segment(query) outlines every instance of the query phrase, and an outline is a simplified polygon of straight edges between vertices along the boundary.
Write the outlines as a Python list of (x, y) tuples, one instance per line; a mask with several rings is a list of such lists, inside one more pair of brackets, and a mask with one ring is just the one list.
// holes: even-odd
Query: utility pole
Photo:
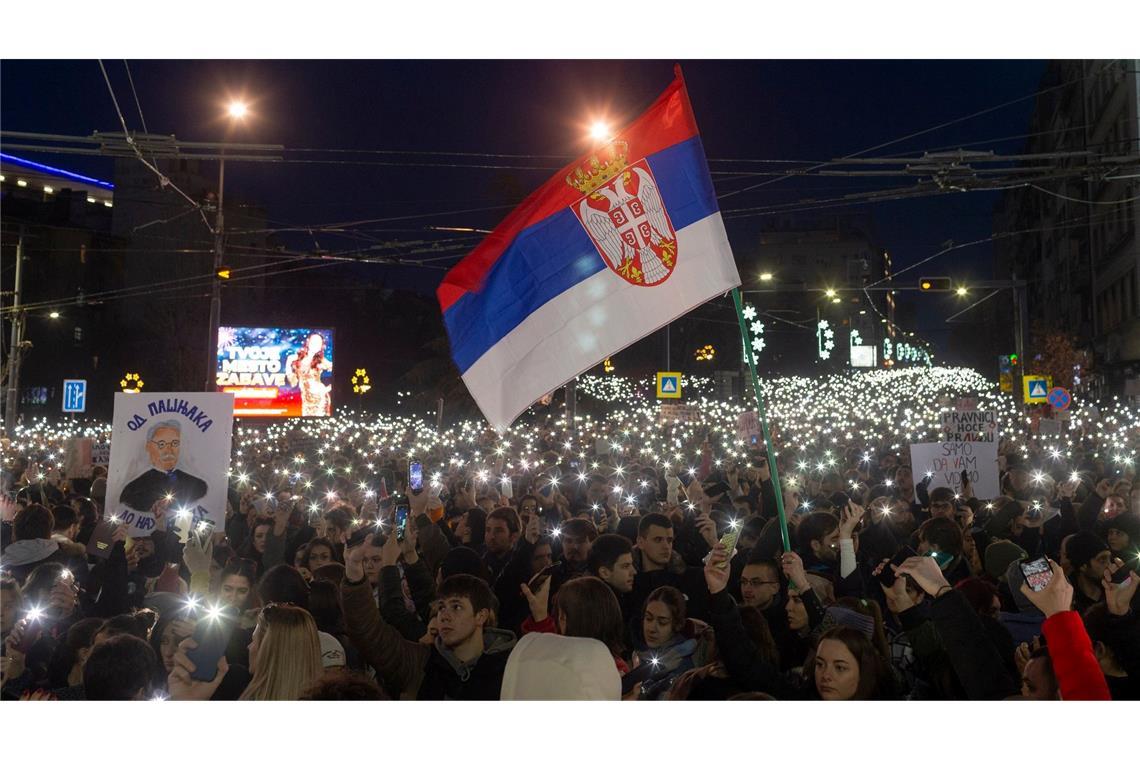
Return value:
[[(1024, 352), (1024, 332), (1027, 306), (1024, 294), (1025, 282), (1021, 283), (1012, 287), (1015, 325), (1015, 351), (1018, 358), (1018, 362), (1014, 371), (1014, 394), (1019, 407), (1024, 404), (1024, 393), (1023, 386), (1024, 366), (1026, 359)], [(1016, 274), (1012, 279), (1017, 282)]]
[(5, 430), (11, 436), (14, 432), (17, 418), (20, 364), (23, 350), (25, 315), (21, 308), (24, 249), (24, 236), (25, 228), (20, 226), (16, 252), (16, 262), (11, 335), (8, 360), (8, 383), (5, 406)]
[(216, 377), (218, 342), (218, 337), (220, 326), (221, 296), (221, 280), (218, 273), (222, 266), (224, 251), (224, 209), (223, 211), (225, 161), (223, 148), (219, 166), (219, 173), (217, 207), (214, 229), (214, 265), (211, 293), (206, 375), (204, 391), (209, 392), (214, 390)]
[(671, 367), (670, 366), (671, 351), (670, 344), (670, 328), (671, 324), (667, 324), (665, 330), (665, 371), (670, 371)]

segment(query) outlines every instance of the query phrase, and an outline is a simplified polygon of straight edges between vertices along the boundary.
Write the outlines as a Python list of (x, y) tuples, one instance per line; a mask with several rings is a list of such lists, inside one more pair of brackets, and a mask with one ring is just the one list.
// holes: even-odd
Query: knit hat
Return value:
[(328, 633), (323, 631), (318, 633), (321, 652), (321, 659), (323, 668), (338, 667), (342, 667), (346, 665), (346, 656), (345, 651), (342, 645), (335, 637)]
[(515, 644), (508, 659), (503, 673), (500, 698), (504, 700), (621, 700), (621, 679), (613, 656), (606, 646), (596, 639), (581, 637), (568, 637), (550, 633), (529, 633)]
[(846, 607), (836, 606), (827, 607), (820, 631), (825, 631), (838, 626), (850, 627), (860, 632), (869, 639), (873, 639), (875, 628), (875, 621), (873, 617), (857, 612)]
[(1120, 513), (1105, 524), (1105, 532), (1110, 529), (1114, 529), (1122, 532), (1128, 535), (1130, 543), (1134, 545), (1140, 544), (1140, 517), (1130, 513)]
[(965, 597), (970, 606), (980, 614), (990, 609), (993, 599), (998, 593), (997, 587), (987, 579), (976, 577), (971, 577), (959, 581), (953, 588)]
[(1082, 531), (1071, 536), (1066, 545), (1066, 554), (1073, 569), (1077, 570), (1089, 562), (1100, 553), (1108, 550), (1108, 546), (1103, 539), (1090, 531)]
[(460, 546), (450, 549), (444, 558), (440, 566), (440, 570), (444, 579), (457, 574), (470, 574), (487, 582), (489, 574), (485, 564), (475, 551), (465, 546)]
[(999, 540), (991, 543), (985, 550), (984, 567), (986, 574), (991, 577), (999, 579), (1005, 575), (1006, 571), (1012, 563), (1026, 559), (1028, 555), (1022, 547), (1008, 540)]

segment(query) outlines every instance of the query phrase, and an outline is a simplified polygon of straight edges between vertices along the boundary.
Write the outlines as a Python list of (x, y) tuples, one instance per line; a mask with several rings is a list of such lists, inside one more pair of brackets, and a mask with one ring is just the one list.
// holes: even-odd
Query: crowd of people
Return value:
[[(105, 518), (106, 472), (99, 467), (77, 478), (63, 472), (64, 442), (76, 429), (39, 423), (6, 442), (1, 592), (3, 698), (31, 700), (627, 699), (631, 700), (1136, 699), (1140, 694), (1140, 484), (1135, 484), (1136, 415), (1126, 403), (1075, 412), (1063, 435), (1048, 434), (975, 377), (943, 370), (870, 373), (857, 403), (866, 415), (837, 413), (829, 382), (769, 384), (773, 453), (736, 424), (744, 406), (700, 400), (696, 419), (660, 418), (649, 401), (623, 405), (596, 399), (600, 414), (569, 422), (559, 408), (531, 414), (502, 436), (473, 421), (439, 432), (420, 420), (377, 417), (240, 426), (235, 436), (225, 525), (178, 530), (174, 504), (155, 502), (156, 532), (137, 537)], [(906, 443), (932, 439), (945, 400), (970, 393), (1001, 413), (1000, 494), (977, 499), (970, 481), (957, 490), (933, 485), (929, 474), (912, 471)], [(423, 484), (408, 482), (412, 468), (423, 468)]]

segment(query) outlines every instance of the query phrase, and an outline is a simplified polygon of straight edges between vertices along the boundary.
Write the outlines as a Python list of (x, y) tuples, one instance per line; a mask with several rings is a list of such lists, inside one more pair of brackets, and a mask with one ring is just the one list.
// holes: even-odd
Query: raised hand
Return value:
[(710, 594), (716, 594), (724, 590), (727, 586), (732, 568), (728, 563), (728, 555), (724, 547), (717, 544), (704, 565), (704, 574), (707, 586)]
[(540, 622), (549, 616), (549, 597), (552, 578), (548, 575), (543, 578), (537, 592), (532, 592), (527, 583), (521, 584), (521, 592), (526, 599), (530, 610), (532, 619), (536, 622)]
[(209, 574), (211, 561), (211, 547), (213, 538), (212, 533), (202, 533), (198, 531), (194, 531), (185, 544), (183, 550), (183, 561), (191, 574)]
[(802, 559), (796, 552), (784, 552), (780, 559), (782, 572), (789, 581), (799, 590), (806, 590), (810, 588), (804, 568)]
[(946, 580), (934, 557), (918, 556), (908, 557), (901, 565), (891, 565), (896, 573), (910, 576), (924, 592), (933, 597), (937, 596), (953, 588)]
[(848, 502), (843, 509), (843, 517), (840, 526), (840, 537), (846, 539), (851, 539), (855, 529), (866, 512), (865, 508), (854, 502)]
[(354, 583), (359, 582), (364, 579), (364, 542), (346, 549), (344, 554), (346, 571), (345, 576), (347, 580)]
[(1040, 591), (1035, 591), (1026, 583), (1022, 583), (1020, 590), (1047, 618), (1059, 612), (1067, 611), (1072, 608), (1073, 588), (1066, 577), (1061, 567), (1051, 559), (1047, 559), (1054, 574), (1047, 586)]
[(171, 699), (178, 701), (208, 701), (216, 691), (228, 670), (228, 664), (224, 656), (219, 659), (216, 676), (209, 682), (194, 680), (191, 676), (197, 668), (185, 653), (199, 645), (191, 638), (185, 638), (174, 655), (174, 666), (168, 678), (167, 687)]
[(1112, 567), (1106, 569), (1102, 583), (1105, 590), (1105, 604), (1110, 614), (1121, 616), (1126, 615), (1130, 608), (1130, 604), (1140, 582), (1140, 576), (1134, 571), (1130, 571), (1128, 578), (1119, 584), (1111, 582), (1113, 574), (1122, 568), (1124, 564), (1121, 559), (1115, 559)]
[(707, 514), (699, 514), (694, 521), (695, 526), (710, 548), (714, 547), (718, 545), (717, 531), (715, 523)]

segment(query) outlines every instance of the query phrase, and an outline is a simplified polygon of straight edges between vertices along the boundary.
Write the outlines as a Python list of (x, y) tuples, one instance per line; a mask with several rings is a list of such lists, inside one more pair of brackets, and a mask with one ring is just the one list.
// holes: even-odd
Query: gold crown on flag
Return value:
[(592, 193), (626, 168), (627, 164), (628, 144), (622, 141), (616, 141), (609, 144), (588, 159), (589, 160), (566, 177), (567, 184), (584, 194)]

